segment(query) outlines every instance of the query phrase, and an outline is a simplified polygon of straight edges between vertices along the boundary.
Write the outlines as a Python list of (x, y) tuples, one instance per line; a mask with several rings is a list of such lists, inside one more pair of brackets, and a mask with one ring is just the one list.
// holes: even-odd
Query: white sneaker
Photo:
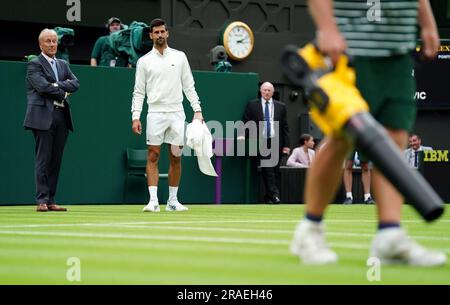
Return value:
[(187, 211), (188, 209), (188, 208), (184, 206), (180, 203), (179, 203), (177, 199), (171, 201), (169, 202), (168, 200), (166, 207), (166, 211)]
[(443, 252), (429, 250), (425, 248), (409, 238), (404, 230), (400, 228), (387, 228), (379, 231), (373, 239), (370, 252), (370, 256), (379, 258), (382, 264), (406, 264), (414, 266), (431, 267), (446, 264), (447, 258)]
[(154, 202), (150, 201), (143, 209), (142, 211), (145, 212), (160, 212), (159, 202)]
[(303, 219), (297, 226), (290, 248), (291, 253), (297, 256), (302, 260), (304, 264), (313, 265), (321, 265), (335, 263), (338, 261), (337, 254), (328, 247), (325, 237), (324, 226), (322, 223), (316, 223), (306, 219)]

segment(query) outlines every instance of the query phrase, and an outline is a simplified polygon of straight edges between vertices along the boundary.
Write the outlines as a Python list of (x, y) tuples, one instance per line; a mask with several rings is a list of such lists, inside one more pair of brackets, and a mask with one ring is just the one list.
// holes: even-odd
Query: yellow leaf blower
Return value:
[(286, 46), (281, 58), (282, 72), (290, 84), (301, 89), (304, 93), (305, 99), (311, 113), (311, 117), (318, 127), (327, 135), (342, 137), (348, 137), (362, 153), (366, 155), (380, 172), (388, 179), (425, 220), (430, 221), (437, 219), (443, 214), (444, 208), (443, 201), (422, 176), (415, 170), (409, 167), (403, 158), (397, 146), (389, 136), (383, 127), (373, 117), (369, 112), (369, 108), (366, 102), (355, 85), (355, 72), (351, 65), (351, 59), (345, 55), (341, 55), (334, 67), (329, 58), (322, 55), (315, 45), (311, 43), (300, 49), (296, 46)]

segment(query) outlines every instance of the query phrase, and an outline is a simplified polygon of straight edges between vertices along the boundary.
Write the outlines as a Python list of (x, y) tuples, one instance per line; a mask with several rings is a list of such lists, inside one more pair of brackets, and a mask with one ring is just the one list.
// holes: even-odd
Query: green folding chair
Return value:
[(148, 149), (135, 149), (127, 148), (126, 151), (126, 173), (124, 189), (123, 198), (123, 202), (127, 202), (128, 185), (128, 181), (130, 177), (146, 177), (147, 150)]
[[(128, 181), (130, 177), (142, 177), (147, 178), (146, 169), (148, 149), (135, 149), (127, 148), (126, 151), (126, 162), (127, 160), (126, 175), (123, 196), (123, 202), (127, 202)], [(168, 173), (160, 173), (158, 178), (168, 178)]]

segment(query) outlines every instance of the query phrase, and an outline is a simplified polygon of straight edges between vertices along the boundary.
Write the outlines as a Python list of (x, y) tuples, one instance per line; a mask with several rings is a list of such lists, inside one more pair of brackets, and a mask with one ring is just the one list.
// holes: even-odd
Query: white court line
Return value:
[[(252, 233), (269, 234), (273, 233), (288, 234), (293, 234), (294, 230), (287, 230), (271, 229), (272, 230), (261, 229), (232, 228), (202, 227), (171, 226), (149, 225), (151, 226), (135, 225), (121, 225), (117, 227), (124, 228), (153, 229), (183, 230), (196, 231), (221, 232), (241, 232)], [(326, 231), (326, 236), (335, 236), (358, 237), (365, 237), (372, 238), (375, 233), (356, 233), (340, 232)], [(430, 236), (414, 236), (409, 237), (416, 239), (431, 240), (446, 241), (450, 241), (450, 237)]]
[(121, 222), (107, 223), (82, 223), (60, 224), (29, 224), (7, 225), (0, 225), (0, 228), (28, 228), (51, 227), (57, 227), (80, 226), (106, 226), (133, 225), (142, 225), (165, 224), (196, 224), (219, 223), (295, 223), (299, 220), (193, 220), (191, 221), (159, 221), (131, 222), (127, 222), (119, 223)]
[(189, 241), (216, 243), (228, 243), (249, 244), (247, 243), (256, 244), (269, 244), (286, 245), (289, 243), (284, 240), (259, 240), (255, 239), (233, 238), (224, 238), (220, 237), (216, 238), (204, 237), (180, 236), (168, 235), (141, 235), (119, 234), (88, 233), (62, 232), (47, 232), (25, 231), (0, 231), (0, 234), (9, 235), (33, 235), (46, 236), (69, 237), (90, 237), (99, 238), (122, 239), (154, 240)]
[[(164, 224), (195, 224), (218, 223), (297, 223), (300, 219), (296, 220), (202, 220), (180, 221), (151, 221), (139, 222), (129, 222), (99, 223), (82, 223), (60, 224), (22, 224), (4, 225), (0, 225), (0, 228), (28, 228), (51, 227), (85, 226), (106, 226), (129, 225), (141, 225)], [(331, 219), (329, 220), (325, 220), (325, 223), (374, 223), (378, 220), (367, 220), (349, 219), (345, 219), (335, 220)], [(402, 223), (424, 223), (424, 221), (420, 220), (403, 220)], [(450, 220), (438, 220), (438, 222), (450, 222)]]
[[(125, 239), (148, 240), (179, 241), (195, 242), (216, 243), (246, 244), (269, 245), (282, 245), (286, 246), (290, 244), (290, 241), (282, 240), (253, 239), (241, 238), (226, 238), (218, 237), (220, 238), (200, 237), (185, 236), (163, 235), (142, 235), (140, 236), (124, 234), (79, 233), (69, 232), (49, 232), (5, 231), (0, 231), (0, 234), (8, 235), (37, 236), (75, 237), (99, 238), (104, 239)], [(346, 243), (334, 242), (329, 245), (336, 248), (353, 249), (368, 249), (369, 246), (361, 243)], [(446, 253), (450, 253), (450, 249), (440, 249)]]

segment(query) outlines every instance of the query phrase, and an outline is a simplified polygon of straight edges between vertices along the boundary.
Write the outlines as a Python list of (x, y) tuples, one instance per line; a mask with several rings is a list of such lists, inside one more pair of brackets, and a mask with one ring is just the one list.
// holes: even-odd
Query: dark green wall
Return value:
[[(154, 0), (106, 0), (84, 1), (71, 1), (71, 4), (67, 4), (67, 1), (53, 0), (23, 0), (21, 1), (2, 1), (0, 13), (0, 20), (10, 21), (33, 22), (48, 24), (58, 24), (61, 26), (103, 26), (111, 16), (119, 17), (124, 23), (128, 24), (135, 20), (140, 20), (149, 22), (155, 17), (160, 15), (161, 8), (160, 1)], [(67, 14), (73, 7), (80, 8), (80, 20), (68, 21)], [(72, 3), (81, 2), (79, 7)]]
[[(79, 78), (81, 86), (79, 91), (71, 97), (72, 109), (75, 127), (75, 132), (69, 135), (62, 166), (58, 189), (57, 201), (62, 204), (93, 203), (122, 203), (125, 174), (125, 147), (145, 148), (145, 136), (137, 137), (131, 133), (131, 99), (134, 81), (134, 70), (123, 68), (93, 68), (86, 66), (72, 66), (73, 73)], [(0, 61), (0, 100), (1, 106), (0, 121), (2, 125), (0, 139), (0, 204), (25, 204), (34, 203), (34, 140), (30, 131), (24, 130), (22, 126), (26, 106), (25, 83), (25, 71), (26, 67), (25, 63)], [(197, 90), (202, 102), (204, 116), (206, 120), (217, 120), (223, 123), (227, 120), (235, 121), (241, 118), (246, 103), (257, 95), (259, 78), (257, 74), (200, 72), (194, 72)], [(184, 156), (182, 161), (183, 171), (179, 199), (187, 203), (214, 203), (215, 179), (199, 172), (196, 158)], [(245, 181), (244, 170), (245, 159), (235, 157), (226, 157), (223, 162), (224, 174), (222, 199), (224, 203), (239, 203), (244, 201), (244, 187)], [(146, 182), (142, 179), (130, 180), (129, 202), (147, 202)], [(167, 179), (160, 181), (160, 202), (167, 199)], [(167, 172), (167, 148), (163, 147), (160, 172)], [(192, 110), (185, 100), (186, 117), (189, 122), (192, 117)]]

